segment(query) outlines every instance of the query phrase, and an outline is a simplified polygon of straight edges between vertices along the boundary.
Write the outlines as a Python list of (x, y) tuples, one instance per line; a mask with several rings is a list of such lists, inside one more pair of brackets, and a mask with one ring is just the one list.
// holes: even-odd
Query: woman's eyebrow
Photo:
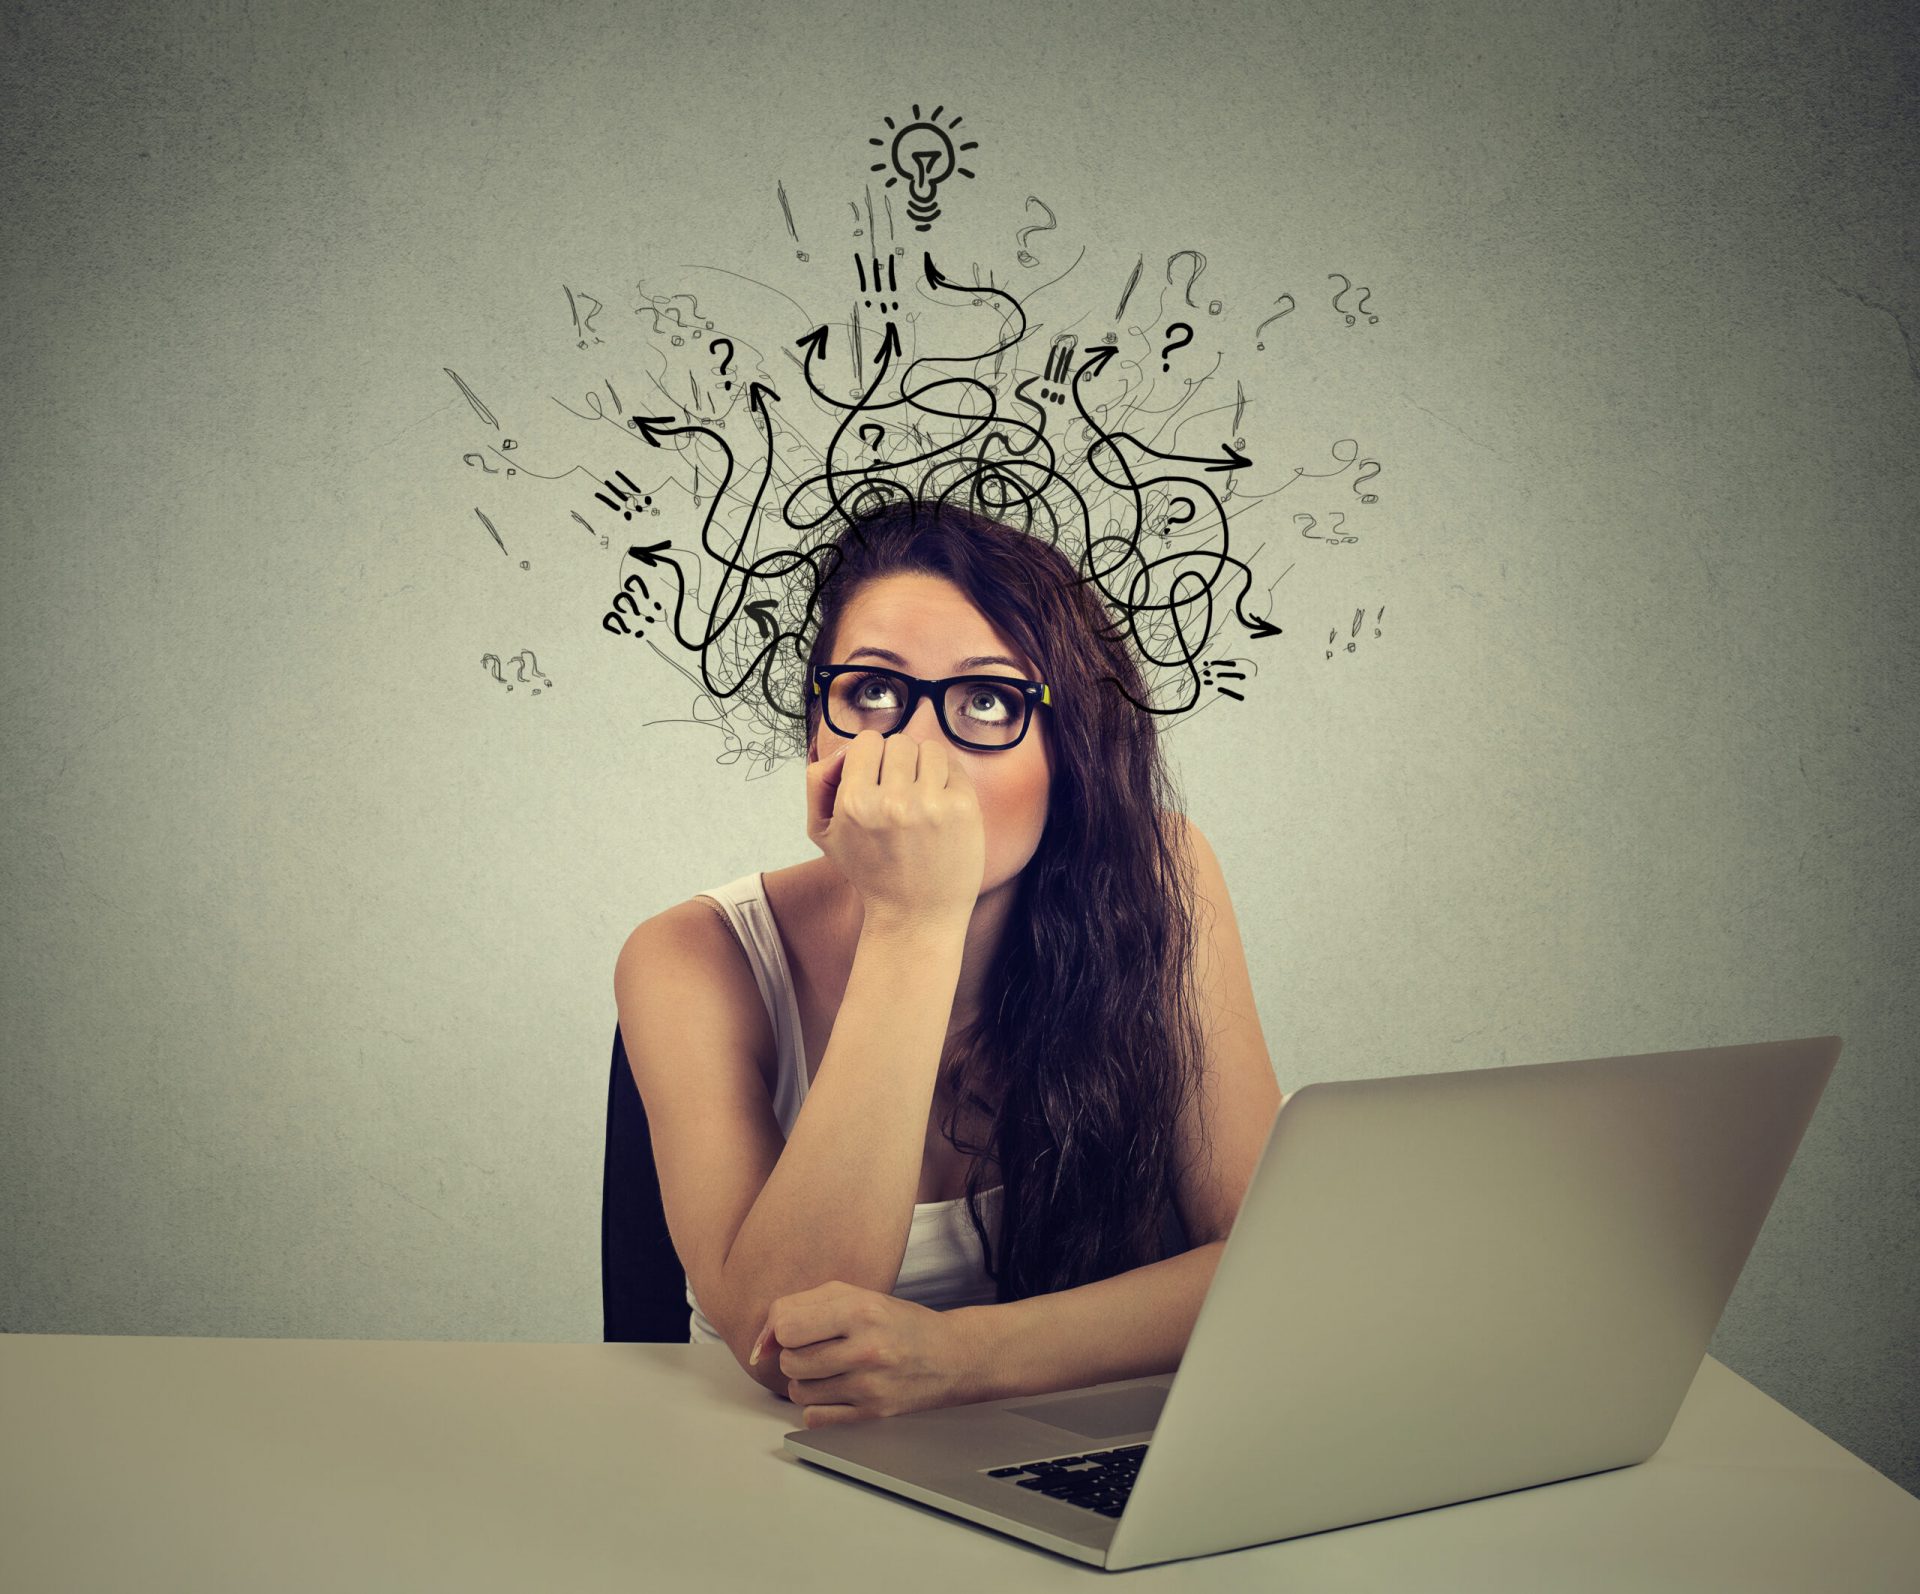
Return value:
[[(988, 664), (1005, 664), (1017, 670), (1023, 667), (1018, 662), (1002, 654), (970, 656), (956, 661), (954, 667), (957, 672)], [(848, 661), (863, 655), (873, 656), (887, 661), (905, 669), (908, 662), (898, 654), (880, 647), (864, 646), (854, 650), (846, 656)]]

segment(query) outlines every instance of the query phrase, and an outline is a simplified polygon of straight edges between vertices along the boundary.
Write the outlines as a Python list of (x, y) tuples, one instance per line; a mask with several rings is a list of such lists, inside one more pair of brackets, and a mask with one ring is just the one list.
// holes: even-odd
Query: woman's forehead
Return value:
[(886, 591), (878, 581), (857, 592), (840, 617), (833, 651), (836, 658), (848, 659), (859, 649), (890, 653), (923, 669), (949, 673), (980, 667), (970, 661), (989, 655), (1003, 655), (1017, 668), (1029, 668), (1021, 648), (997, 629), (962, 590), (934, 578), (924, 578), (910, 590), (895, 577)]

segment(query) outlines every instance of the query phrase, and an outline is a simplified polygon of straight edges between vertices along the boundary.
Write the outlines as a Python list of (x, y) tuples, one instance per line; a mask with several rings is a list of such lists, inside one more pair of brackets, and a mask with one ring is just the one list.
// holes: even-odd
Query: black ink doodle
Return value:
[[(1357, 639), (1364, 620), (1364, 609), (1356, 609), (1349, 636)], [(1334, 649), (1338, 639), (1338, 631), (1336, 627), (1329, 632), (1328, 647), (1324, 657), (1330, 661), (1335, 655)], [(1373, 635), (1376, 639), (1380, 637), (1379, 620), (1384, 613), (1384, 604), (1377, 613)], [(1343, 651), (1351, 654), (1357, 650), (1357, 640), (1348, 640)]]
[[(1167, 328), (1168, 343), (1161, 351), (1163, 372), (1170, 370), (1169, 360), (1172, 352), (1191, 343), (1193, 338), (1193, 328), (1186, 322), (1175, 322)], [(1185, 335), (1175, 337), (1176, 333)]]
[[(1301, 537), (1324, 541), (1331, 545), (1351, 544), (1359, 539), (1354, 534), (1326, 536), (1316, 531), (1317, 518), (1309, 513), (1296, 513), (1292, 518), (1297, 523), (1302, 521), (1306, 522), (1300, 533)], [(1345, 516), (1337, 512), (1338, 518), (1335, 527), (1336, 534)]]
[(476, 506), (474, 512), (495, 540), (504, 556), (510, 557), (498, 532), (489, 518)]
[(1113, 319), (1118, 322), (1124, 314), (1127, 304), (1143, 270), (1144, 256), (1142, 255), (1137, 261), (1125, 285), (1119, 302), (1114, 313)]
[(1038, 205), (1047, 215), (1046, 223), (1026, 226), (1016, 232), (1017, 261), (1024, 267), (1032, 268), (1040, 263), (1027, 249), (1025, 240), (1035, 232), (1055, 229), (1057, 225), (1054, 211), (1036, 196), (1030, 195), (1025, 199), (1028, 206)]
[(480, 418), (497, 429), (499, 424), (495, 417), (474, 392), (451, 368), (443, 368), (448, 376), (453, 380)]
[[(1245, 680), (1247, 673), (1243, 670), (1223, 668), (1247, 662), (1234, 658), (1202, 661), (1202, 685), (1217, 685), (1217, 679)], [(1218, 686), (1218, 690), (1224, 695), (1238, 701), (1244, 701), (1244, 695), (1224, 686)]]
[(563, 289), (567, 294), (577, 340), (576, 347), (582, 350), (588, 348), (588, 339), (597, 344), (605, 341), (592, 331), (592, 319), (604, 308), (601, 302), (583, 291), (579, 297), (585, 299), (593, 308), (583, 316), (573, 289), (563, 283)]
[[(652, 498), (628, 478), (624, 472), (616, 471), (615, 475), (625, 484), (626, 491), (607, 480), (602, 483), (615, 495), (619, 502), (609, 498), (605, 494), (597, 492), (593, 495), (609, 507), (620, 511), (624, 519), (629, 520), (652, 504)], [(655, 507), (651, 512), (656, 515), (660, 512)]]
[(1289, 293), (1284, 293), (1274, 302), (1278, 304), (1285, 301), (1286, 308), (1268, 317), (1255, 328), (1256, 350), (1264, 350), (1266, 346), (1264, 341), (1260, 341), (1260, 335), (1266, 326), (1292, 312), (1296, 307), (1293, 296)]
[[(625, 617), (630, 614), (636, 622), (648, 619), (657, 619), (664, 611), (660, 603), (652, 598), (642, 574), (634, 572), (623, 581), (621, 593), (616, 594), (609, 611), (602, 619), (602, 625), (610, 634), (640, 637), (643, 633), (629, 628)], [(628, 552), (648, 563), (654, 562), (651, 555), (670, 545), (664, 542), (645, 549), (633, 548)], [(655, 613), (651, 616), (643, 615), (633, 594), (637, 583), (640, 597), (647, 599)]]
[[(1186, 249), (1169, 256), (1167, 263), (1167, 281), (1170, 286), (1174, 282), (1173, 269), (1174, 261), (1191, 256), (1193, 268), (1183, 291), (1185, 302), (1189, 308), (1198, 308), (1192, 297), (1192, 289), (1206, 269), (1207, 257), (1198, 250)], [(1219, 313), (1216, 308), (1213, 313)]]
[[(522, 685), (527, 682), (526, 666), (531, 662), (535, 674), (549, 689), (553, 683), (540, 669), (531, 649), (525, 649), (508, 661), (516, 666), (516, 678)], [(491, 666), (494, 679), (509, 692), (514, 691), (514, 684), (505, 680), (500, 659), (495, 654), (489, 653), (482, 656), (481, 663), (483, 667)], [(541, 694), (541, 687), (534, 687), (530, 695), (537, 696)]]
[[(942, 272), (929, 253), (903, 284), (890, 238), (891, 204), (872, 184), (865, 210), (849, 200), (864, 247), (855, 246), (860, 296), (828, 321), (774, 287), (756, 285), (806, 317), (804, 335), (782, 334), (796, 376), (784, 399), (754, 368), (743, 337), (709, 336), (705, 359), (672, 356), (669, 346), (713, 331), (692, 293), (638, 292), (630, 334), (645, 337), (650, 327), (654, 400), (626, 413), (609, 385), (562, 409), (567, 416), (619, 427), (624, 444), (659, 451), (670, 471), (644, 487), (612, 459), (593, 499), (629, 523), (663, 513), (663, 492), (675, 535), (625, 546), (626, 580), (600, 618), (607, 634), (643, 639), (697, 691), (697, 723), (724, 730), (739, 756), (770, 760), (793, 747), (813, 598), (831, 569), (825, 548), (852, 519), (906, 502), (951, 503), (1055, 544), (1147, 667), (1140, 713), (1182, 713), (1242, 693), (1253, 666), (1218, 637), (1228, 622), (1241, 645), (1282, 635), (1271, 617), (1274, 582), (1260, 589), (1231, 522), (1280, 488), (1258, 492), (1241, 428), (1251, 411), (1246, 387), (1212, 387), (1224, 355), (1189, 363), (1170, 385), (1171, 355), (1194, 344), (1194, 323), (1164, 323), (1173, 288), (1194, 306), (1207, 258), (1196, 248), (1171, 255), (1159, 305), (1142, 305), (1143, 328), (1081, 330), (1074, 309), (1038, 322), (1034, 298), (1075, 268), (1016, 296), (990, 268)], [(1297, 468), (1280, 487), (1347, 474), (1359, 498), (1378, 461), (1361, 462), (1357, 441), (1334, 444), (1332, 471)], [(1346, 544), (1336, 513), (1296, 516), (1304, 537)], [(1015, 242), (1023, 253), (1033, 234), (1057, 228), (1056, 215), (1035, 196), (1029, 208), (1055, 225), (1023, 224)], [(707, 401), (745, 389), (725, 432)], [(1122, 289), (1115, 323), (1130, 311), (1143, 256)], [(591, 332), (589, 298), (574, 294), (579, 328)], [(487, 472), (494, 450), (484, 448), (466, 462)], [(1294, 306), (1283, 295), (1258, 333)], [(751, 720), (752, 739), (731, 737), (731, 726)], [(827, 426), (818, 435), (801, 424), (814, 414)]]
[[(798, 247), (799, 242), (790, 206), (784, 188), (783, 182), (776, 180), (776, 191), (790, 237)], [(803, 248), (796, 247), (797, 258), (805, 264), (810, 258)]]
[(891, 116), (883, 118), (888, 128), (895, 129), (891, 140), (873, 136), (868, 142), (888, 150), (889, 160), (874, 162), (870, 169), (877, 172), (893, 167), (885, 186), (890, 187), (903, 178), (909, 183), (908, 216), (918, 231), (927, 232), (940, 213), (936, 198), (938, 186), (957, 173), (971, 179), (977, 174), (957, 164), (958, 153), (977, 148), (977, 140), (955, 146), (948, 129), (957, 128), (962, 118), (954, 116), (946, 128), (939, 125), (942, 106), (923, 119), (918, 103), (912, 107), (912, 121), (897, 129)]
[[(1344, 286), (1333, 296), (1332, 307), (1343, 316), (1346, 325), (1351, 328), (1358, 323), (1355, 314), (1341, 310), (1340, 301), (1348, 292), (1354, 291), (1351, 281), (1343, 273), (1329, 273), (1329, 281), (1338, 278)], [(1362, 287), (1359, 291), (1360, 297), (1355, 308), (1365, 315), (1369, 324), (1377, 324), (1379, 317), (1366, 312), (1366, 305), (1370, 296), (1370, 288)]]
[[(861, 293), (881, 295), (877, 307), (873, 298), (863, 299), (863, 304), (870, 308), (878, 308), (883, 314), (899, 310), (901, 301), (897, 298), (889, 305), (883, 295), (888, 292), (898, 294), (894, 257), (875, 258), (872, 263), (872, 287), (869, 291), (866, 263), (856, 253), (855, 260)], [(882, 263), (885, 267), (883, 288)]]

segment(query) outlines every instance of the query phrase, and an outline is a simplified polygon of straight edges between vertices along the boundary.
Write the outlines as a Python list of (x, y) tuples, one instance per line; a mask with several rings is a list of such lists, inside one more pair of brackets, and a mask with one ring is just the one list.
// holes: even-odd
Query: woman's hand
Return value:
[(887, 737), (872, 728), (840, 741), (807, 768), (808, 835), (859, 893), (868, 917), (938, 925), (969, 922), (982, 889), (986, 857), (984, 822), (976, 790), (963, 759), (952, 755), (944, 735), (923, 743), (905, 734)]
[(836, 1280), (814, 1288), (775, 1299), (750, 1355), (750, 1365), (766, 1354), (778, 1355), (780, 1370), (789, 1376), (788, 1399), (804, 1408), (803, 1425), (811, 1428), (967, 1403), (972, 1379), (971, 1346), (952, 1314)]

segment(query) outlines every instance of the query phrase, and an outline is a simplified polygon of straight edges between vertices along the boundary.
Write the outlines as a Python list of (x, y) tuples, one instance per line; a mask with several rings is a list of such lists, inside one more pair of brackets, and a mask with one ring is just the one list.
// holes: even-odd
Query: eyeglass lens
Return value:
[[(1011, 684), (999, 688), (986, 678), (953, 683), (945, 690), (945, 720), (954, 737), (967, 745), (988, 748), (1004, 747), (1020, 739), (1029, 707), (1027, 696)], [(852, 736), (871, 728), (890, 735), (902, 722), (910, 690), (907, 682), (894, 672), (877, 670), (844, 673), (833, 677), (827, 686), (825, 705), (828, 725), (841, 735)]]

